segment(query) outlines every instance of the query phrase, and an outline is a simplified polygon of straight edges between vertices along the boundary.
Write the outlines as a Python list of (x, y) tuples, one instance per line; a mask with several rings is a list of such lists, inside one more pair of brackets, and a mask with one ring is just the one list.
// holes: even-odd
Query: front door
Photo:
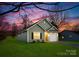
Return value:
[(44, 41), (47, 42), (48, 40), (48, 32), (45, 32), (44, 35)]

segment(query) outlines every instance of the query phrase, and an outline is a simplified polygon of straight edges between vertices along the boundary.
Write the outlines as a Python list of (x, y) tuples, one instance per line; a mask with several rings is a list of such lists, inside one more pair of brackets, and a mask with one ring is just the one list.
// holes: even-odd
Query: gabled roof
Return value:
[[(56, 31), (58, 29), (54, 26), (52, 26), (52, 27), (47, 30), (49, 31)], [(53, 30), (53, 28), (54, 28), (54, 29)]]
[[(35, 25), (39, 26), (42, 30), (47, 31), (51, 29), (52, 27), (53, 31), (57, 31), (57, 28), (50, 23), (47, 19), (47, 18), (44, 19), (39, 21), (33, 24), (27, 28), (27, 30)], [(45, 30), (42, 26), (41, 26), (37, 23), (41, 22), (43, 21), (47, 22), (50, 26), (51, 27)]]

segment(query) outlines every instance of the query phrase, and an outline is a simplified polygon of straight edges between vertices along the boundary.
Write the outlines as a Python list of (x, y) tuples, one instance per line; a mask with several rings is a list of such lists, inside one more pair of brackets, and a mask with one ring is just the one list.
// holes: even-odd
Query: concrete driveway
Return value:
[(66, 46), (70, 46), (79, 48), (79, 43), (70, 43), (65, 41), (61, 41), (58, 43), (65, 45)]

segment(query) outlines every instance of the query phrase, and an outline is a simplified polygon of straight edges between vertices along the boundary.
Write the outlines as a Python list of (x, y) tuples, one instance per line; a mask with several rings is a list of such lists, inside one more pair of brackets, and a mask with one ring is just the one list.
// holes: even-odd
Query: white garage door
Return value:
[(49, 33), (48, 36), (48, 41), (51, 42), (58, 41), (58, 33)]

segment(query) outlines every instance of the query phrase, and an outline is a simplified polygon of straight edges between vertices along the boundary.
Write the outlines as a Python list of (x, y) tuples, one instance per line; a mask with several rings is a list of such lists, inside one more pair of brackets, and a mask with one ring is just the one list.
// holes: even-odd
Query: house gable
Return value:
[(38, 29), (39, 28), (44, 31), (44, 29), (36, 23), (37, 24), (35, 24), (27, 29), (26, 31), (30, 29), (32, 29), (32, 30), (36, 28)]
[(47, 30), (52, 27), (46, 19), (45, 19), (41, 21), (37, 23), (37, 24), (45, 30)]
[(27, 30), (36, 25), (42, 29), (44, 31), (49, 31), (47, 30), (53, 31), (51, 30), (57, 31), (56, 27), (51, 24), (47, 19), (43, 19), (45, 20), (41, 20), (33, 24), (28, 28), (27, 29)]
[(53, 26), (52, 27), (47, 30), (49, 31), (57, 31), (57, 28)]
[(44, 34), (43, 36), (44, 30), (36, 24), (34, 24), (34, 25), (27, 29), (27, 42), (32, 42), (34, 38), (34, 33), (36, 32), (40, 33), (40, 35), (42, 38), (43, 40)]

